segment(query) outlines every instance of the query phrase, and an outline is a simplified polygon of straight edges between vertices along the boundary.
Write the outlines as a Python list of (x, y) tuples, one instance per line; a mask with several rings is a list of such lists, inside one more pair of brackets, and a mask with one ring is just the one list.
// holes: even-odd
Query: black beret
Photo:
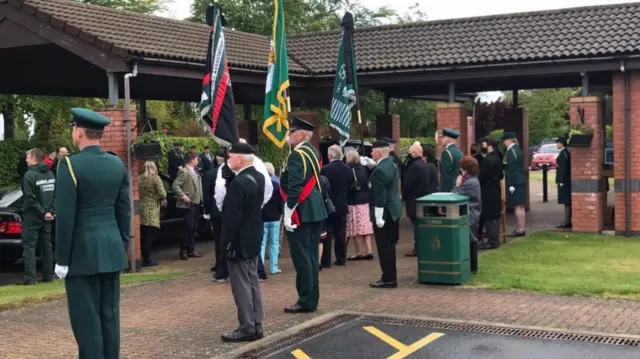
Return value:
[(389, 144), (395, 144), (397, 141), (396, 142), (393, 138), (389, 137), (382, 137), (378, 139), (385, 142), (387, 142)]
[(229, 148), (229, 153), (240, 154), (255, 154), (255, 149), (250, 144), (238, 142), (238, 143), (232, 145), (230, 149)]
[(374, 142), (372, 146), (374, 148), (387, 148), (389, 147), (389, 143), (385, 141), (381, 140), (378, 140)]
[(225, 149), (222, 147), (220, 148), (216, 151), (216, 156), (219, 157), (225, 157), (226, 153)]

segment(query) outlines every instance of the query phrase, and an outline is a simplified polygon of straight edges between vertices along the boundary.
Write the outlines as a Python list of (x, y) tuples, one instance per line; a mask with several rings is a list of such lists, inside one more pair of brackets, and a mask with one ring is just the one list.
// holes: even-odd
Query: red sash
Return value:
[[(300, 193), (297, 203), (299, 205), (306, 200), (316, 185), (321, 190), (320, 184), (318, 183), (319, 173), (316, 172), (316, 168), (312, 162), (311, 164), (311, 159), (306, 151), (302, 151), (302, 148), (294, 150), (299, 153), (304, 164), (306, 157), (309, 162), (312, 168), (314, 173), (309, 180), (303, 187)], [(292, 224), (296, 225), (300, 225), (300, 219), (296, 207), (293, 211), (292, 216)], [(281, 187), (280, 190), (281, 195), (286, 207), (287, 196), (286, 192)], [(313, 155), (314, 159), (317, 164), (318, 172), (322, 164), (322, 159), (317, 160), (315, 157), (315, 154), (311, 153)], [(306, 165), (305, 167), (305, 173), (306, 171)], [(306, 172), (304, 175), (306, 176)]]

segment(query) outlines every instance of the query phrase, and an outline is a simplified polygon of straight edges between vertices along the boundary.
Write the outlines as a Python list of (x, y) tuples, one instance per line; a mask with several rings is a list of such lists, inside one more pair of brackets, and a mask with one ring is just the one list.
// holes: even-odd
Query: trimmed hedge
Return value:
[(22, 155), (27, 151), (34, 148), (38, 148), (42, 150), (46, 153), (50, 151), (56, 151), (61, 147), (66, 147), (72, 152), (74, 148), (70, 139), (59, 139), (51, 141), (38, 141), (18, 140), (8, 139), (0, 142), (0, 187), (5, 187), (11, 185), (19, 184), (19, 175), (17, 171), (17, 166)]

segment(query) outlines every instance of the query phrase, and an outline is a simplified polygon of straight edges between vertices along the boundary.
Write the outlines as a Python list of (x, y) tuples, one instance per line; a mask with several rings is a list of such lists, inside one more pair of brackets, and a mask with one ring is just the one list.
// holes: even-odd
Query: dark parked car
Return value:
[[(22, 225), (22, 192), (19, 185), (0, 191), (0, 266), (7, 266), (12, 264), (22, 257), (21, 231)], [(181, 210), (175, 207), (176, 203), (176, 196), (170, 189), (170, 181), (168, 177), (160, 175), (167, 190), (167, 205), (162, 207), (161, 214), (161, 226), (160, 237), (157, 242), (161, 244), (173, 243), (178, 244), (178, 238), (182, 232), (182, 214)], [(199, 235), (203, 236), (207, 234), (209, 226), (209, 222), (201, 218), (199, 228)]]

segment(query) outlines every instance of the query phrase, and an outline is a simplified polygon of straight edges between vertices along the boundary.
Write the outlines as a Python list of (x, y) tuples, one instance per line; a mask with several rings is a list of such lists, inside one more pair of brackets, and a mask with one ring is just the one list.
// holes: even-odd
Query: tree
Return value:
[(148, 14), (164, 9), (165, 7), (166, 0), (75, 0), (83, 3), (96, 5), (124, 10)]

